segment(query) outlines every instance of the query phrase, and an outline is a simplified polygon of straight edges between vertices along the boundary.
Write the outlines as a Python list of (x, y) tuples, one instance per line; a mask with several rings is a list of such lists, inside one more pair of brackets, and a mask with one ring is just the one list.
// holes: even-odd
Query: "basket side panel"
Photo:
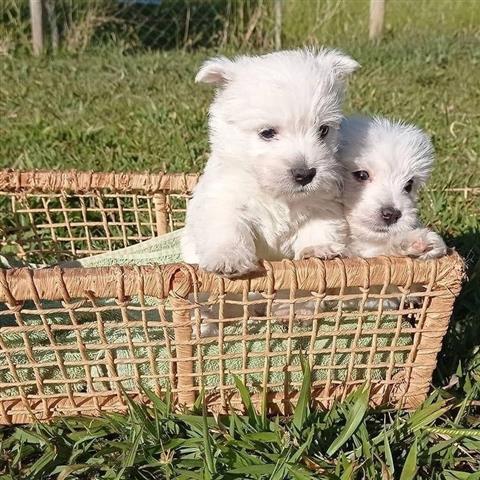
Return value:
[(93, 288), (73, 291), (68, 286), (79, 283), (73, 277), (66, 280), (60, 268), (46, 271), (49, 275), (37, 278), (33, 271), (23, 271), (23, 301), (15, 297), (11, 282), (3, 270), (0, 280), (2, 297), (6, 300), (0, 312), (0, 423), (4, 424), (46, 420), (57, 415), (99, 414), (104, 411), (125, 411), (127, 407), (125, 395), (142, 400), (144, 387), (162, 396), (170, 387), (176, 396), (177, 381), (175, 361), (176, 357), (171, 308), (164, 292), (164, 280), (169, 274), (167, 270), (115, 269), (113, 273), (104, 275), (104, 288), (98, 279), (88, 282), (89, 271), (77, 272)]
[(455, 255), (425, 263), (402, 259), (351, 260), (284, 262), (266, 264), (266, 275), (257, 278), (232, 281), (199, 271), (190, 265), (170, 265), (161, 267), (84, 269), (0, 270), (0, 366), (0, 422), (4, 423), (47, 419), (60, 414), (93, 414), (113, 410), (123, 411), (127, 408), (124, 393), (143, 402), (143, 387), (163, 395), (170, 386), (177, 404), (191, 406), (200, 393), (204, 390), (208, 409), (213, 412), (228, 412), (230, 408), (245, 410), (235, 385), (239, 378), (245, 384), (255, 405), (260, 408), (265, 391), (270, 413), (291, 413), (303, 382), (302, 357), (309, 363), (312, 374), (312, 398), (319, 406), (328, 408), (335, 399), (342, 399), (367, 381), (371, 386), (371, 404), (376, 405), (400, 402), (402, 406), (413, 406), (403, 399), (421, 399), (425, 395), (454, 299), (460, 287), (461, 263)]
[(417, 408), (426, 398), (430, 388), (433, 372), (437, 364), (437, 357), (442, 347), (442, 343), (448, 328), (454, 305), (455, 300), (460, 292), (464, 275), (464, 263), (457, 255), (452, 261), (448, 269), (443, 272), (438, 272), (438, 263), (432, 261), (433, 270), (427, 290), (431, 293), (423, 299), (422, 311), (417, 323), (418, 330), (415, 335), (414, 342), (415, 347), (411, 353), (411, 367), (407, 368), (404, 393), (398, 397), (399, 407), (411, 409)]
[(334, 400), (341, 399), (366, 382), (371, 385), (371, 405), (393, 404), (410, 407), (405, 398), (421, 398), (425, 396), (461, 277), (461, 261), (453, 255), (437, 261), (420, 262), (409, 259), (390, 259), (337, 261), (284, 262), (280, 265), (267, 265), (267, 275), (259, 279), (232, 282), (200, 272), (192, 280), (197, 293), (190, 303), (195, 335), (188, 343), (194, 345), (193, 389), (198, 393), (204, 390), (209, 410), (226, 413), (231, 407), (245, 410), (236, 387), (236, 378), (241, 379), (248, 389), (255, 406), (261, 407), (263, 392), (267, 392), (268, 408), (271, 413), (292, 413), (303, 379), (301, 356), (308, 359), (312, 373), (312, 398), (319, 406), (328, 408)]
[(166, 193), (98, 192), (93, 191), (84, 193), (18, 193), (0, 192), (2, 250), (3, 254), (13, 254), (19, 258), (38, 263), (54, 263), (60, 260), (72, 259), (114, 250), (128, 246), (174, 230), (184, 225), (185, 213), (189, 194), (172, 192)]

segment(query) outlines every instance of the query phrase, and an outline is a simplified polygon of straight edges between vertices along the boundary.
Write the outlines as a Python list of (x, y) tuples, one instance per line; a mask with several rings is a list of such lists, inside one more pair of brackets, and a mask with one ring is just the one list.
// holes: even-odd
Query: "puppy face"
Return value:
[(433, 148), (429, 139), (422, 131), (412, 126), (384, 119), (348, 118), (342, 123), (340, 147), (338, 155), (344, 167), (344, 190), (343, 199), (346, 217), (353, 235), (370, 240), (380, 240), (394, 233), (411, 229), (418, 225), (417, 209), (417, 192), (426, 182), (431, 171), (433, 160)]
[(354, 60), (337, 52), (323, 50), (318, 52), (306, 51), (279, 52), (259, 57), (241, 57), (233, 61), (224, 58), (211, 60), (204, 64), (197, 76), (197, 81), (216, 85), (219, 89), (210, 110), (210, 137), (212, 149), (212, 159), (220, 176), (223, 169), (251, 177), (264, 191), (276, 196), (293, 197), (321, 191), (329, 192), (337, 190), (341, 177), (334, 154), (338, 146), (338, 130), (342, 116), (341, 107), (346, 77), (359, 66)]

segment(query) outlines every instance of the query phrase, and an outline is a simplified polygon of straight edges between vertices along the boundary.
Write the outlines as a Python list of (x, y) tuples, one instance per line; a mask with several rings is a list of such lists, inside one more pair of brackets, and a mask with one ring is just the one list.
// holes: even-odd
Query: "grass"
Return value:
[[(117, 52), (101, 51), (84, 55), (77, 62), (67, 55), (37, 60), (26, 58), (6, 58), (0, 66), (0, 165), (21, 168), (68, 168), (81, 166), (86, 169), (127, 170), (161, 170), (165, 166), (169, 171), (200, 170), (205, 162), (208, 150), (206, 120), (207, 108), (212, 96), (210, 89), (194, 84), (193, 78), (201, 62), (210, 54), (147, 53), (131, 57)], [(352, 46), (348, 51), (363, 64), (361, 71), (352, 79), (345, 111), (389, 115), (417, 123), (433, 135), (438, 159), (432, 184), (463, 186), (479, 175), (480, 167), (475, 153), (480, 149), (479, 121), (480, 93), (477, 78), (472, 71), (474, 64), (480, 65), (480, 38), (468, 36), (455, 38), (440, 37), (434, 46), (426, 42), (415, 45), (393, 43), (377, 49)]]
[(364, 387), (351, 394), (344, 403), (335, 404), (328, 412), (311, 409), (309, 405), (310, 373), (305, 365), (301, 397), (291, 419), (268, 419), (263, 412), (255, 412), (245, 387), (237, 381), (248, 412), (247, 416), (209, 417), (201, 414), (201, 403), (194, 412), (173, 413), (170, 394), (162, 399), (146, 391), (152, 402), (151, 408), (130, 403), (128, 415), (110, 414), (100, 418), (65, 418), (50, 424), (38, 424), (32, 427), (0, 432), (2, 451), (0, 466), (3, 480), (56, 478), (61, 479), (136, 479), (140, 480), (169, 479), (187, 480), (196, 479), (288, 479), (297, 480), (320, 479), (404, 479), (423, 478), (452, 480), (477, 479), (479, 468), (480, 429), (469, 404), (479, 388), (465, 385), (463, 401), (444, 392), (435, 392), (421, 408), (412, 413), (387, 411), (368, 413), (368, 388)]
[[(37, 60), (27, 56), (2, 57), (0, 69), (0, 165), (21, 168), (64, 168), (79, 167), (99, 170), (161, 170), (165, 167), (170, 171), (201, 170), (208, 153), (206, 118), (208, 105), (212, 97), (211, 89), (193, 84), (193, 78), (202, 61), (216, 52), (203, 51), (185, 54), (179, 51), (130, 53), (118, 48), (99, 47), (80, 56), (63, 53)], [(480, 8), (476, 1), (447, 2), (426, 0), (415, 10), (416, 24), (412, 18), (413, 2), (393, 2), (387, 18), (389, 26), (386, 42), (375, 48), (365, 42), (365, 2), (344, 2), (335, 10), (327, 1), (324, 13), (329, 20), (319, 25), (317, 35), (330, 45), (343, 48), (364, 66), (352, 79), (346, 112), (381, 113), (417, 123), (433, 135), (438, 158), (432, 184), (464, 186), (477, 177), (480, 169), (476, 154), (480, 149), (480, 87), (475, 72), (480, 63)], [(301, 45), (304, 39), (293, 28), (290, 11), (302, 10), (304, 3), (289, 1), (286, 5), (285, 41), (288, 47)], [(306, 37), (312, 29), (304, 14)], [(425, 22), (428, 30), (417, 30)]]
[[(440, 191), (445, 187), (479, 186), (480, 116), (480, 86), (477, 73), (480, 62), (480, 5), (475, 1), (389, 1), (386, 38), (378, 47), (365, 42), (366, 2), (310, 2), (285, 1), (284, 42), (289, 47), (316, 40), (345, 49), (364, 66), (351, 81), (345, 111), (385, 114), (417, 123), (432, 134), (438, 157), (429, 192), (422, 197), (422, 216), (467, 257), (470, 279), (458, 301), (434, 378), (436, 388), (423, 407), (415, 412), (368, 411), (362, 390), (327, 413), (309, 408), (307, 373), (303, 400), (292, 419), (266, 419), (262, 412), (241, 416), (202, 418), (200, 404), (194, 412), (172, 413), (170, 398), (155, 398), (151, 408), (131, 405), (128, 415), (111, 415), (98, 419), (62, 419), (50, 424), (0, 430), (0, 479), (196, 479), (268, 478), (401, 479), (419, 478), (455, 480), (480, 478), (480, 414), (479, 409), (480, 367), (480, 264), (480, 196), (467, 199)], [(60, 51), (57, 55), (34, 59), (20, 51), (2, 58), (0, 65), (0, 166), (18, 168), (201, 171), (208, 154), (206, 118), (212, 91), (193, 84), (196, 69), (213, 50), (179, 51), (135, 50), (121, 42), (112, 47), (96, 45), (80, 55)], [(228, 54), (243, 41), (233, 36), (225, 45)], [(253, 45), (268, 48), (269, 36)]]

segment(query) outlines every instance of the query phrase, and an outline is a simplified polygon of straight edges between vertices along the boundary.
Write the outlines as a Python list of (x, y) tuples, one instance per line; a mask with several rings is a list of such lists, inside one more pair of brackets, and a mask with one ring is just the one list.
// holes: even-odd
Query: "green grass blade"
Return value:
[(80, 473), (82, 470), (84, 473), (93, 466), (87, 464), (73, 464), (75, 465), (70, 465), (62, 466), (56, 469), (54, 472), (59, 474), (56, 480), (68, 480), (71, 474), (75, 472)]
[(408, 421), (408, 423), (413, 433), (419, 431), (439, 418), (451, 409), (451, 405), (446, 405), (446, 401), (442, 400), (430, 405), (419, 409), (413, 413)]
[(444, 470), (443, 475), (445, 480), (480, 480), (480, 472), (472, 473), (462, 472), (464, 471)]
[(123, 466), (128, 467), (134, 466), (139, 446), (142, 436), (142, 428), (138, 428), (138, 429), (134, 434), (133, 442), (131, 444), (124, 462)]
[(385, 458), (386, 464), (391, 475), (394, 475), (395, 471), (394, 463), (392, 454), (389, 441), (387, 435), (385, 435), (384, 440), (384, 448)]
[(463, 429), (436, 427), (424, 427), (424, 431), (431, 433), (434, 433), (444, 435), (451, 437), (471, 437), (475, 438), (480, 439), (480, 429)]
[(349, 440), (364, 418), (368, 408), (369, 392), (370, 390), (368, 386), (364, 386), (361, 390), (358, 391), (356, 401), (350, 409), (345, 426), (343, 429), (327, 450), (327, 455), (331, 456)]
[(288, 465), (287, 467), (288, 473), (292, 476), (294, 480), (308, 480), (317, 479), (318, 477), (314, 475), (305, 469), (299, 466)]
[(246, 387), (239, 377), (235, 375), (234, 377), (235, 383), (247, 411), (247, 414), (251, 421), (256, 425), (258, 424), (258, 418), (251, 400), (251, 395)]
[(207, 419), (207, 413), (205, 403), (205, 401), (202, 402), (203, 413), (202, 418), (203, 416), (203, 439), (205, 455), (206, 464), (208, 472), (211, 474), (215, 473), (215, 468), (214, 457)]
[(340, 480), (348, 480), (352, 479), (354, 471), (354, 464), (352, 463), (351, 462), (345, 470), (340, 478)]
[[(150, 401), (155, 411), (161, 414), (162, 417), (166, 417), (169, 413), (169, 406), (157, 395), (151, 390), (146, 388), (141, 389)], [(169, 395), (167, 391), (166, 399)]]
[(266, 443), (273, 443), (280, 444), (280, 440), (278, 434), (277, 434), (273, 432), (256, 432), (252, 433), (248, 433), (243, 437), (251, 441), (256, 441)]
[(417, 467), (418, 443), (416, 439), (412, 445), (406, 458), (404, 466), (401, 473), (400, 480), (415, 480), (416, 477)]
[(303, 375), (303, 380), (296, 407), (295, 408), (292, 423), (297, 432), (301, 432), (306, 419), (308, 416), (310, 411), (311, 391), (311, 370), (309, 364), (301, 354), (300, 357)]
[(315, 432), (315, 431), (312, 427), (305, 442), (299, 447), (295, 453), (289, 460), (290, 463), (295, 463), (299, 462), (303, 453), (309, 449), (313, 439)]
[[(250, 475), (259, 476), (272, 475), (275, 469), (275, 464), (265, 464), (261, 465), (252, 465), (238, 468), (227, 471), (229, 475)], [(245, 478), (243, 477), (236, 477), (239, 478)]]

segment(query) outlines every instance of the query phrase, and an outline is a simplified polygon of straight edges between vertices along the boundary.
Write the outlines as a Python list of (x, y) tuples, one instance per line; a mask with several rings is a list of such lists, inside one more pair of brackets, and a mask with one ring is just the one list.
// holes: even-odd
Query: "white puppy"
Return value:
[[(348, 244), (344, 252), (345, 256), (372, 257), (382, 255), (402, 256), (406, 255), (424, 259), (442, 256), (447, 250), (445, 243), (438, 234), (422, 226), (418, 216), (417, 201), (418, 190), (426, 183), (431, 171), (433, 162), (433, 148), (428, 137), (416, 127), (379, 118), (350, 117), (342, 121), (340, 132), (340, 145), (337, 156), (343, 167), (343, 199), (345, 216), (350, 230)], [(308, 319), (314, 315), (315, 303), (309, 301), (295, 307), (296, 315)], [(400, 293), (398, 298), (394, 297), (383, 301), (383, 309), (397, 310), (400, 302)], [(290, 305), (286, 304), (273, 309), (275, 315), (288, 317)], [(360, 300), (342, 301), (342, 309), (357, 310)], [(367, 310), (377, 310), (379, 301), (369, 298), (362, 307)], [(321, 309), (332, 310), (337, 309), (338, 301), (326, 301)], [(316, 247), (312, 246), (304, 251), (305, 256), (316, 256)], [(378, 294), (380, 289), (372, 286), (370, 293)], [(358, 289), (352, 288), (347, 293), (358, 293)], [(397, 292), (396, 287), (390, 287), (389, 293)], [(303, 292), (299, 295), (307, 297), (309, 292)], [(416, 291), (420, 286), (413, 286), (411, 290)]]
[(317, 255), (326, 258), (341, 254), (346, 244), (347, 230), (339, 197), (341, 175), (335, 155), (338, 144), (338, 131), (342, 117), (342, 102), (346, 77), (359, 66), (353, 59), (332, 50), (301, 50), (279, 52), (257, 57), (242, 56), (234, 60), (219, 58), (207, 61), (197, 74), (196, 81), (211, 84), (219, 89), (210, 110), (210, 133), (211, 155), (187, 210), (185, 234), (182, 240), (182, 255), (187, 262), (196, 263), (206, 270), (229, 276), (242, 275), (258, 269), (258, 259), (300, 258), (305, 247), (315, 246)]
[(350, 232), (348, 248), (348, 255), (352, 256), (371, 257), (380, 255), (411, 256), (423, 259), (439, 257), (447, 253), (447, 248), (442, 238), (436, 233), (422, 226), (418, 216), (417, 199), (418, 191), (426, 182), (430, 175), (433, 163), (433, 147), (427, 135), (414, 126), (381, 118), (350, 117), (343, 121), (341, 127), (341, 138), (338, 157), (344, 166), (344, 184), (343, 201)]

